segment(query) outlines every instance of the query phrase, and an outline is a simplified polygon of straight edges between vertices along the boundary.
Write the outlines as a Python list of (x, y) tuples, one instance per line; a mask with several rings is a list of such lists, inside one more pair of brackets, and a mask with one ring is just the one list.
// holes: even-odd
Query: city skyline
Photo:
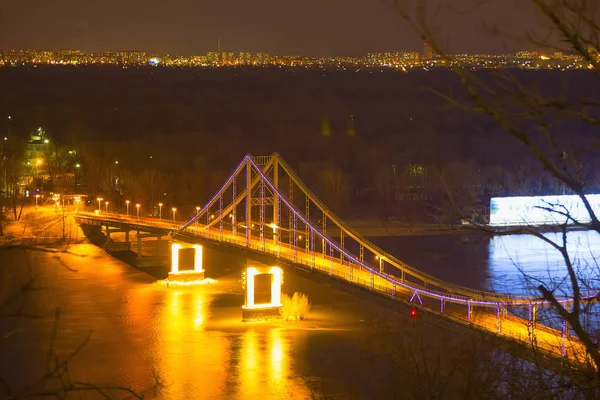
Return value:
[[(561, 52), (546, 53), (525, 50), (510, 54), (497, 55), (483, 54), (446, 54), (439, 57), (435, 55), (429, 43), (425, 42), (423, 52), (409, 51), (370, 53), (359, 57), (343, 56), (311, 57), (292, 55), (242, 52), (238, 53), (218, 51), (195, 56), (166, 55), (124, 51), (93, 53), (87, 53), (77, 50), (52, 51), (30, 50), (0, 50), (0, 66), (37, 65), (112, 65), (184, 67), (219, 67), (270, 66), (312, 68), (353, 68), (357, 71), (364, 67), (393, 68), (406, 72), (414, 68), (427, 70), (431, 67), (444, 67), (493, 68), (557, 69), (565, 71), (572, 69), (586, 69), (590, 67), (583, 57)], [(592, 48), (589, 53), (597, 54), (596, 50)]]
[[(58, 6), (38, 0), (33, 0), (26, 5), (16, 2), (5, 5), (0, 16), (0, 48), (25, 49), (80, 49), (86, 52), (97, 52), (122, 50), (169, 54), (192, 55), (217, 50), (219, 37), (222, 51), (239, 52), (243, 51), (314, 56), (341, 55), (354, 56), (371, 52), (403, 50), (421, 50), (422, 39), (402, 19), (389, 1), (385, 3), (361, 0), (332, 0), (326, 3), (310, 0), (295, 4), (283, 4), (270, 0), (252, 4), (240, 2), (226, 5), (201, 0), (194, 2), (183, 0), (167, 5), (153, 0), (144, 3), (134, 0), (121, 5), (115, 0), (108, 0), (100, 6), (64, 0)], [(491, 33), (491, 26), (518, 36), (539, 29), (532, 12), (524, 5), (495, 1), (466, 14), (467, 0), (463, 0), (444, 7), (434, 23), (441, 24), (440, 36), (449, 51), (455, 53), (476, 53), (485, 51), (496, 54), (516, 51), (525, 47), (522, 43), (505, 43), (499, 36)]]

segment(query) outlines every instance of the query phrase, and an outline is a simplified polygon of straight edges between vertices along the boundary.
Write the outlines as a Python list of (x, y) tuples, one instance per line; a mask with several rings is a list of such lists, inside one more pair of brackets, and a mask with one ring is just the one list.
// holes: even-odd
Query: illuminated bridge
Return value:
[[(184, 224), (152, 218), (132, 217), (113, 214), (80, 212), (76, 218), (80, 224), (107, 226), (124, 231), (135, 230), (146, 232), (150, 235), (169, 235), (173, 240), (190, 243), (217, 243), (269, 258), (276, 262), (307, 270), (401, 302), (407, 302), (464, 323), (514, 339), (536, 344), (544, 350), (579, 358), (582, 353), (580, 344), (570, 337), (566, 322), (543, 323), (540, 311), (549, 303), (539, 298), (507, 295), (473, 289), (442, 281), (404, 263), (363, 237), (337, 217), (318, 199), (276, 152), (270, 156), (246, 156), (219, 190), (195, 216)], [(571, 298), (558, 298), (567, 307), (573, 302)]]

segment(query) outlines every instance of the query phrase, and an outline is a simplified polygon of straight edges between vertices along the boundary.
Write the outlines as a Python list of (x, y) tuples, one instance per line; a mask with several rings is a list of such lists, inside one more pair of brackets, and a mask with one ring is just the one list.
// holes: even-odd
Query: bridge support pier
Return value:
[[(140, 233), (140, 231), (137, 231), (136, 239), (137, 243), (137, 252), (136, 265), (138, 268), (153, 267), (160, 267), (168, 265), (168, 257), (161, 255), (162, 235), (158, 234), (148, 234)], [(157, 245), (156, 250), (154, 254), (149, 256), (143, 256), (142, 251), (142, 244), (143, 238), (154, 238), (155, 236), (157, 239), (156, 241)]]
[(442, 314), (444, 313), (445, 305), (445, 301), (444, 299), (440, 299), (440, 313)]
[[(280, 318), (282, 305), (281, 298), (281, 286), (283, 282), (283, 272), (281, 268), (276, 266), (270, 267), (263, 267), (255, 266), (248, 267), (242, 275), (242, 279), (243, 285), (246, 291), (244, 306), (242, 308), (242, 321), (252, 321), (276, 318)], [(255, 276), (264, 274), (271, 275), (271, 298), (269, 303), (263, 304), (255, 304)]]
[[(205, 273), (202, 260), (203, 250), (202, 246), (183, 243), (171, 242), (171, 270), (168, 275), (169, 281), (185, 281), (183, 282), (202, 281), (205, 277)], [(180, 267), (180, 259), (179, 254), (180, 250), (186, 248), (194, 248), (194, 256), (193, 269), (189, 270), (182, 270)]]
[[(104, 250), (107, 252), (112, 252), (131, 251), (131, 245), (129, 239), (129, 230), (111, 228), (107, 226), (105, 230), (106, 234), (106, 241), (104, 245)], [(125, 232), (125, 242), (115, 242), (111, 237), (111, 233), (122, 233)]]

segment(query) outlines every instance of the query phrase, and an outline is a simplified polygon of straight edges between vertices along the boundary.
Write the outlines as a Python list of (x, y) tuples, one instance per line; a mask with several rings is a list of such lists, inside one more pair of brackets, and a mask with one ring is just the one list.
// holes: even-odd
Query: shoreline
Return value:
[[(75, 222), (73, 210), (66, 208), (64, 214), (60, 211), (55, 210), (53, 206), (39, 206), (36, 210), (34, 206), (25, 206), (23, 210), (21, 217), (17, 222), (11, 218), (5, 219), (4, 233), (0, 238), (0, 246), (21, 245), (50, 245), (54, 248), (58, 248), (74, 244), (80, 244), (89, 243), (80, 226)], [(12, 213), (8, 210), (5, 215), (12, 217)]]

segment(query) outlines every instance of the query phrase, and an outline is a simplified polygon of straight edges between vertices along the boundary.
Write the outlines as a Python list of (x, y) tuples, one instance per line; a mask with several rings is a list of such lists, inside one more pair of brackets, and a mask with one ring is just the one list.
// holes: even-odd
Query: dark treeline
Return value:
[[(490, 196), (560, 194), (563, 187), (542, 173), (541, 167), (489, 117), (464, 110), (441, 96), (447, 96), (458, 102), (468, 102), (470, 96), (454, 73), (445, 70), (403, 73), (389, 70), (338, 71), (267, 68), (201, 69), (77, 67), (0, 68), (0, 111), (4, 117), (0, 130), (24, 138), (41, 126), (58, 146), (77, 155), (70, 164), (80, 163), (77, 190), (87, 192), (91, 200), (100, 195), (123, 207), (125, 198), (148, 205), (161, 202), (191, 210), (205, 201), (219, 187), (244, 154), (265, 155), (279, 151), (323, 200), (344, 217), (372, 217), (431, 222), (450, 215), (458, 204), (462, 216), (452, 215), (454, 221), (488, 205)], [(569, 93), (592, 98), (598, 92), (600, 79), (591, 72), (515, 71), (519, 79), (549, 98)], [(576, 126), (548, 115), (548, 120), (567, 150), (585, 144), (594, 132), (584, 126)], [(580, 160), (587, 171), (586, 177), (595, 189), (597, 160)], [(49, 165), (62, 150), (47, 156)], [(490, 95), (502, 102), (501, 90)], [(483, 80), (495, 72), (480, 72)], [(62, 168), (69, 171), (69, 161)], [(540, 127), (530, 126), (532, 133)]]

